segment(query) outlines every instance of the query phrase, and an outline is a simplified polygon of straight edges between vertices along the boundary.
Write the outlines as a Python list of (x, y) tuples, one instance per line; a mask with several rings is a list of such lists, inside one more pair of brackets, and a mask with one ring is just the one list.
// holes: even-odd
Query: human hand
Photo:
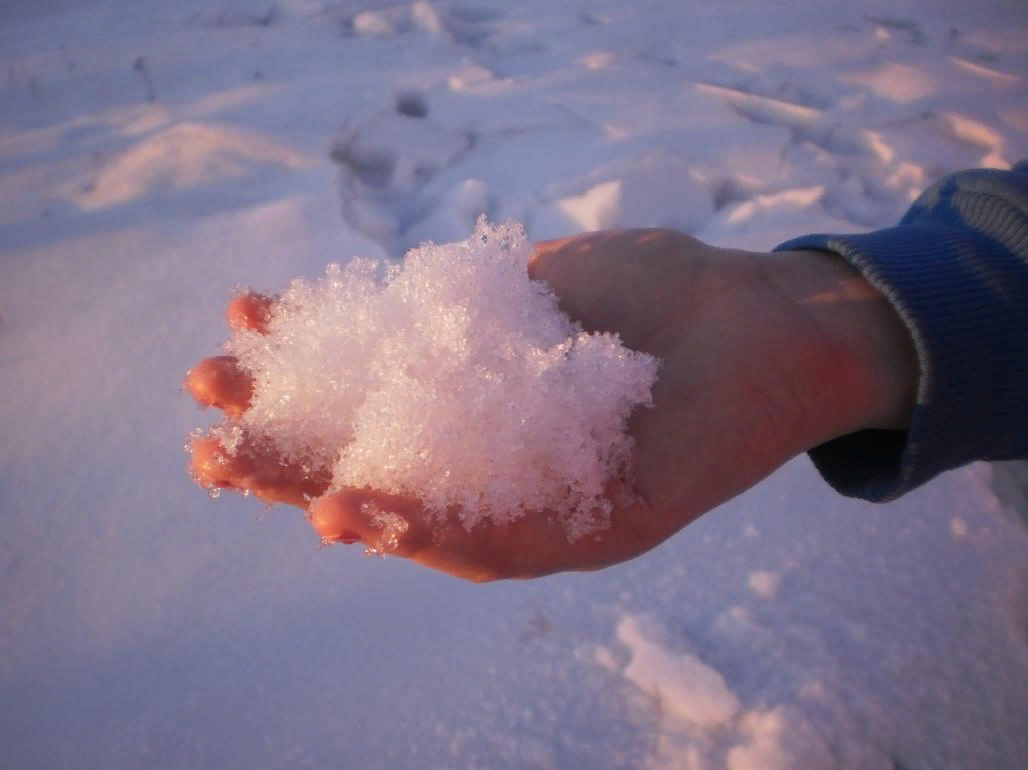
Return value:
[[(631, 479), (612, 480), (610, 496), (615, 505), (609, 528), (570, 542), (555, 515), (536, 511), (504, 526), (482, 521), (467, 531), (454, 514), (442, 522), (427, 515), (417, 501), (365, 489), (343, 489), (324, 496), (330, 479), (283, 462), (273, 449), (247, 436), (238, 452), (229, 457), (215, 438), (197, 439), (192, 446), (192, 472), (201, 484), (248, 490), (260, 499), (308, 508), (311, 525), (326, 540), (378, 545), (384, 534), (395, 535), (389, 551), (453, 575), (477, 581), (599, 568), (632, 558), (658, 545), (697, 517), (756, 483), (794, 455), (839, 435), (870, 427), (904, 427), (913, 407), (918, 368), (908, 332), (886, 301), (840, 258), (810, 251), (766, 255), (713, 248), (683, 234), (667, 230), (635, 230), (595, 233), (538, 245), (531, 264), (532, 277), (552, 284), (563, 310), (589, 330), (617, 332), (627, 347), (653, 354), (662, 360), (651, 409), (636, 410), (629, 427), (635, 441)], [(244, 414), (254, 385), (230, 356), (205, 359), (190, 373), (186, 384), (199, 402), (220, 407), (231, 420)], [(264, 330), (273, 304), (269, 298), (251, 294), (229, 304), (231, 326)], [(404, 532), (384, 533), (368, 511), (376, 508), (397, 513), (408, 523)]]

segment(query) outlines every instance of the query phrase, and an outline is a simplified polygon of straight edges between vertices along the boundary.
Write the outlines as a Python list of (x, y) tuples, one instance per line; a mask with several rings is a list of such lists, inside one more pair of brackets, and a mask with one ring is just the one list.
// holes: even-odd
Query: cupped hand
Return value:
[[(362, 542), (461, 578), (479, 581), (600, 568), (632, 558), (658, 545), (695, 518), (758, 482), (793, 455), (837, 436), (868, 427), (898, 428), (908, 420), (916, 389), (917, 364), (908, 332), (886, 301), (838, 257), (808, 251), (768, 255), (713, 248), (676, 231), (656, 229), (593, 233), (538, 245), (531, 261), (531, 277), (551, 284), (563, 310), (589, 330), (617, 332), (626, 346), (655, 355), (663, 362), (653, 389), (654, 407), (636, 410), (629, 424), (635, 442), (630, 479), (611, 480), (610, 498), (614, 503), (610, 528), (570, 541), (556, 515), (540, 510), (503, 526), (483, 521), (466, 530), (453, 511), (444, 522), (427, 514), (417, 501), (366, 489), (345, 489), (327, 494), (330, 478), (282, 461), (275, 448), (248, 435), (231, 455), (214, 435), (193, 441), (191, 471), (201, 485), (247, 490), (264, 501), (286, 503), (306, 510), (313, 527), (325, 541)], [(254, 384), (228, 355), (203, 360), (187, 377), (187, 387), (199, 402), (220, 408), (229, 420), (238, 420), (248, 407)], [(230, 326), (265, 331), (273, 305), (268, 297), (247, 294), (229, 304)], [(402, 516), (407, 529), (384, 531), (375, 510)]]

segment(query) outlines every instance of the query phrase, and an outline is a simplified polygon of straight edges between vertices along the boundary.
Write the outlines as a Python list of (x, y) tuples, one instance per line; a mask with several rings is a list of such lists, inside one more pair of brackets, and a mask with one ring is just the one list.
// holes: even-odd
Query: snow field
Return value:
[(971, 165), (1001, 166), (1028, 155), (1028, 31), (1020, 5), (894, 0), (852, 8), (802, 0), (769, 12), (766, 3), (584, 2), (463, 3), (296, 0), (211, 4), (99, 1), (6, 4), (0, 12), (0, 390), (0, 505), (6, 526), (0, 552), (0, 673), (2, 762), (21, 768), (685, 768), (699, 770), (789, 767), (871, 769), (1024, 768), (1028, 754), (1028, 595), (1023, 490), (1014, 471), (978, 466), (957, 471), (883, 508), (837, 498), (802, 457), (643, 558), (597, 574), (557, 576), (538, 583), (469, 587), (394, 560), (362, 560), (340, 548), (320, 550), (301, 515), (225, 495), (213, 506), (184, 478), (181, 445), (197, 411), (176, 389), (184, 371), (223, 340), (222, 309), (234, 284), (274, 289), (356, 254), (387, 260), (428, 239), (441, 243), (466, 239), (478, 217), (523, 220), (529, 240), (597, 227), (668, 224), (721, 245), (763, 250), (804, 231), (849, 231), (892, 224), (918, 192), (941, 175)]

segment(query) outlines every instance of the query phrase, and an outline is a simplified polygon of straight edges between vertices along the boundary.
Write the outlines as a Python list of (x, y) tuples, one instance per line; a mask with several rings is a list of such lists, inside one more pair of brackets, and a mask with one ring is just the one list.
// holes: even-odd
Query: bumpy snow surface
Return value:
[(604, 483), (626, 471), (631, 444), (625, 425), (633, 407), (649, 404), (659, 362), (654, 357), (625, 349), (616, 335), (586, 332), (560, 311), (551, 288), (528, 277), (531, 248), (519, 223), (490, 227), (483, 218), (467, 240), (447, 245), (426, 244), (411, 251), (401, 266), (370, 259), (353, 259), (344, 268), (332, 263), (320, 282), (294, 281), (276, 304), (267, 334), (239, 331), (227, 347), (255, 380), (255, 394), (243, 424), (274, 442), (290, 459), (316, 466), (332, 466), (335, 486), (369, 487), (417, 498), (438, 515), (457, 505), (466, 527), (485, 516), (502, 523), (530, 509), (562, 512), (572, 539), (604, 525), (611, 505), (604, 495)]
[[(328, 306), (325, 264), (354, 254), (382, 260), (427, 241), (462, 242), (484, 212), (493, 223), (517, 218), (532, 241), (609, 227), (671, 226), (719, 246), (764, 250), (804, 232), (846, 233), (895, 225), (917, 193), (947, 173), (973, 166), (1004, 168), (1028, 155), (1028, 24), (1025, 0), (863, 0), (859, 3), (673, 0), (7, 0), (0, 2), (0, 707), (0, 767), (21, 770), (339, 770), (1026, 770), (1028, 762), (1028, 470), (1024, 463), (962, 467), (885, 506), (840, 497), (801, 456), (642, 557), (596, 572), (474, 586), (399, 559), (365, 559), (359, 546), (322, 548), (300, 511), (226, 493), (212, 504), (184, 474), (183, 438), (204, 414), (178, 389), (184, 373), (225, 341), (224, 307), (234, 285), (280, 289), (300, 275)], [(379, 366), (424, 367), (378, 345)], [(371, 327), (347, 317), (338, 334)], [(454, 272), (471, 270), (451, 251)]]

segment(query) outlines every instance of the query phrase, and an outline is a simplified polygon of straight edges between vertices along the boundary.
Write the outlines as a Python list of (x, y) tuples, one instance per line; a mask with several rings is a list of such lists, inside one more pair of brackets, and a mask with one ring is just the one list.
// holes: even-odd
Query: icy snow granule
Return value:
[(274, 442), (290, 461), (333, 470), (333, 487), (367, 487), (420, 500), (429, 513), (441, 517), (453, 506), (468, 529), (483, 518), (503, 524), (529, 511), (557, 511), (572, 539), (607, 525), (611, 506), (605, 495), (606, 482), (626, 472), (632, 444), (625, 421), (636, 406), (649, 405), (659, 362), (652, 356), (626, 349), (615, 334), (586, 332), (559, 310), (554, 292), (546, 283), (530, 280), (527, 270), (532, 250), (519, 223), (490, 226), (482, 218), (468, 240), (446, 245), (427, 244), (410, 251), (401, 265), (356, 258), (344, 267), (333, 264), (316, 284), (297, 278), (276, 302), (267, 335), (238, 331), (227, 347), (256, 381), (252, 405), (243, 418), (245, 428)]

